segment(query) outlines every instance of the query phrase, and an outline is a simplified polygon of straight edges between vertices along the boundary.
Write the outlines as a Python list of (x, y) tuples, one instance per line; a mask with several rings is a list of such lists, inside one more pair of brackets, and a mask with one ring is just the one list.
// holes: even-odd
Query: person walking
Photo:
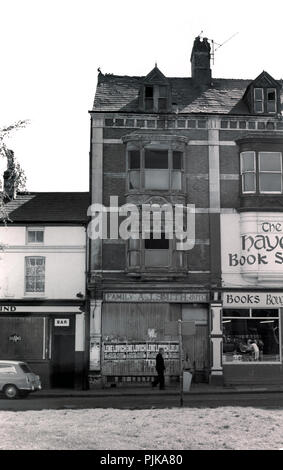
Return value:
[(156, 357), (156, 370), (158, 375), (152, 383), (152, 387), (155, 387), (158, 383), (159, 385), (160, 390), (164, 390), (165, 389), (164, 382), (165, 382), (164, 378), (165, 366), (163, 357), (164, 351), (164, 349), (163, 348), (159, 348), (159, 351)]

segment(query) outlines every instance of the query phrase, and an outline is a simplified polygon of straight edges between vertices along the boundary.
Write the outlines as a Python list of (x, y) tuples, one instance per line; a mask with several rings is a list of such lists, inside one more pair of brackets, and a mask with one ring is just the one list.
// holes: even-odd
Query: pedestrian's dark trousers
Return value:
[(164, 387), (164, 372), (163, 370), (161, 371), (157, 371), (158, 375), (154, 380), (152, 383), (153, 386), (155, 386), (159, 383), (160, 390), (161, 389), (165, 388)]

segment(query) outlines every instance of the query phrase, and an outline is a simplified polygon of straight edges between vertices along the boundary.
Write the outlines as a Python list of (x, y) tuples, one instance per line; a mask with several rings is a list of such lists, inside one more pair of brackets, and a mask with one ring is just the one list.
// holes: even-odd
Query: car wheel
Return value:
[(4, 391), (5, 397), (9, 399), (13, 399), (17, 398), (18, 394), (18, 390), (16, 386), (12, 384), (5, 386)]

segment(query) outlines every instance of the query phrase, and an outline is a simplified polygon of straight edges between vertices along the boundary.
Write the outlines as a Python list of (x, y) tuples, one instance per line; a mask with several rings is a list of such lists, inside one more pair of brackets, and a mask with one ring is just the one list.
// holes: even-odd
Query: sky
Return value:
[[(282, 32), (283, 0), (271, 0), (267, 3), (262, 0), (203, 0), (199, 1), (185, 0), (23, 0), (0, 0), (0, 14), (1, 18), (0, 41), (1, 78), (0, 83), (0, 128), (22, 119), (30, 120), (27, 127), (14, 133), (5, 143), (14, 151), (27, 176), (27, 191), (88, 191), (90, 117), (88, 112), (92, 107), (97, 81), (98, 67), (105, 73), (121, 75), (146, 75), (157, 64), (160, 70), (167, 76), (191, 77), (190, 56), (194, 38), (200, 34), (214, 41), (216, 50), (212, 73), (212, 77), (255, 79), (264, 69), (276, 79), (283, 78)], [(1, 175), (7, 164), (3, 160), (0, 164)]]

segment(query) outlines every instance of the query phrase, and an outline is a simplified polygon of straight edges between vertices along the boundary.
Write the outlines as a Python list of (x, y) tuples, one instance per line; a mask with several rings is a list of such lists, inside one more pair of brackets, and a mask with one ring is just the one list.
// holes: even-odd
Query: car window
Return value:
[(0, 377), (2, 374), (9, 375), (13, 375), (17, 374), (16, 367), (8, 364), (0, 364)]
[(28, 365), (24, 363), (20, 363), (19, 365), (21, 369), (24, 373), (30, 373), (31, 371), (31, 370)]

